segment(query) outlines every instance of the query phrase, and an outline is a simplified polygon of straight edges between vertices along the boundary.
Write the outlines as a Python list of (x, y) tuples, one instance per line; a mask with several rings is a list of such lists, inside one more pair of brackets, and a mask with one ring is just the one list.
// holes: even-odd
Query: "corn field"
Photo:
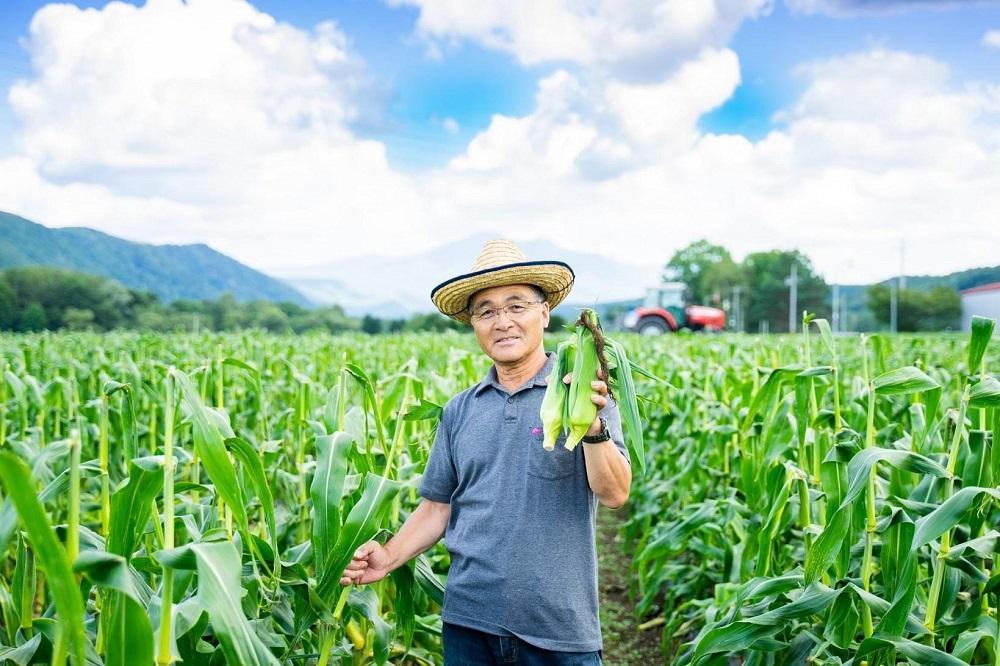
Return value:
[[(480, 379), (490, 365), (471, 335), (281, 336), (252, 332), (226, 335), (50, 334), (0, 337), (0, 482), (0, 662), (78, 664), (441, 664), (440, 610), (449, 556), (441, 544), (372, 586), (341, 588), (338, 577), (358, 544), (396, 531), (419, 500), (416, 490), (443, 403)], [(620, 514), (637, 630), (661, 632), (664, 662), (680, 664), (1000, 664), (997, 612), (1000, 576), (993, 568), (999, 546), (1000, 455), (993, 446), (1000, 429), (1000, 381), (989, 373), (1000, 361), (991, 320), (977, 320), (972, 335), (834, 337), (825, 322), (806, 317), (802, 336), (618, 336), (632, 359), (670, 385), (636, 378), (645, 427), (645, 475), (635, 474), (629, 504)]]
[(675, 342), (652, 359), (637, 358), (676, 386), (649, 411), (650, 472), (634, 490), (626, 535), (635, 555), (633, 575), (638, 615), (662, 626), (664, 653), (671, 664), (1000, 664), (1000, 635), (997, 620), (1000, 573), (994, 570), (998, 541), (1000, 455), (994, 445), (1000, 430), (1000, 383), (988, 370), (999, 362), (992, 320), (976, 319), (971, 336), (834, 338), (826, 321), (805, 317), (802, 338)]

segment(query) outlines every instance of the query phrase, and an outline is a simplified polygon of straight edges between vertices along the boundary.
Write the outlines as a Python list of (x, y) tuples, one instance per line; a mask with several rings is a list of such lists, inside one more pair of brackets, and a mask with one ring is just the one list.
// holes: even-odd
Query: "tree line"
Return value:
[[(307, 308), (295, 303), (260, 300), (240, 302), (228, 294), (209, 300), (179, 299), (166, 304), (151, 292), (128, 288), (115, 281), (88, 273), (42, 266), (30, 266), (0, 270), (0, 330), (24, 332), (59, 329), (104, 331), (122, 327), (166, 332), (204, 329), (224, 331), (258, 328), (280, 333), (363, 331), (372, 334), (417, 331), (464, 330), (462, 325), (433, 311), (404, 318), (351, 317), (338, 304)], [(741, 262), (735, 261), (725, 247), (700, 240), (674, 253), (664, 268), (663, 279), (685, 282), (688, 303), (717, 306), (727, 311), (731, 325), (737, 310), (741, 313), (741, 331), (788, 331), (789, 287), (787, 280), (795, 264), (797, 277), (797, 312), (804, 310), (832, 319), (831, 288), (814, 269), (809, 258), (799, 251), (775, 250), (748, 254)], [(901, 331), (932, 331), (957, 327), (961, 314), (960, 298), (954, 287), (940, 285), (923, 289), (903, 289), (897, 292), (897, 329)], [(855, 318), (843, 328), (870, 330), (889, 326), (891, 289), (884, 283), (868, 287), (861, 302), (850, 304)], [(566, 319), (554, 313), (549, 329), (558, 331)]]
[(166, 332), (199, 330), (228, 331), (257, 328), (279, 333), (363, 331), (369, 333), (387, 333), (407, 331), (440, 331), (463, 328), (460, 324), (436, 313), (416, 314), (408, 318), (382, 319), (370, 316), (350, 317), (338, 304), (307, 309), (296, 303), (261, 300), (239, 302), (229, 293), (212, 300), (182, 299), (163, 304), (154, 293), (129, 288), (107, 278), (76, 271), (40, 266), (30, 266), (0, 270), (0, 330), (22, 332), (63, 329), (104, 331), (123, 328)]
[[(750, 253), (740, 262), (735, 261), (728, 249), (705, 240), (699, 240), (675, 252), (664, 268), (663, 279), (681, 281), (687, 285), (687, 302), (720, 307), (727, 311), (731, 324), (734, 311), (742, 312), (742, 331), (787, 332), (789, 319), (789, 278), (795, 265), (798, 313), (804, 310), (832, 320), (832, 287), (816, 272), (808, 256), (796, 250), (774, 250)], [(897, 331), (934, 331), (957, 328), (961, 314), (961, 301), (957, 290), (946, 284), (925, 289), (902, 289), (897, 291)], [(863, 289), (864, 298), (852, 303), (840, 302), (841, 308), (850, 312), (852, 321), (843, 328), (870, 330), (889, 327), (891, 313), (891, 287), (884, 282)], [(842, 289), (841, 300), (847, 296)]]

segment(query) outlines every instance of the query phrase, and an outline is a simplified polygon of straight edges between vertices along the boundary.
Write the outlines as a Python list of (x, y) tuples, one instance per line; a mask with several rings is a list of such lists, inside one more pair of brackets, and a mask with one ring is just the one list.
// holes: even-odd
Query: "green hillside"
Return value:
[(111, 278), (128, 287), (153, 292), (165, 303), (178, 299), (212, 299), (228, 292), (240, 301), (259, 299), (294, 302), (306, 306), (310, 302), (300, 293), (284, 283), (248, 267), (202, 244), (186, 245), (153, 245), (131, 242), (87, 228), (49, 228), (12, 214), (0, 212), (0, 269), (28, 265), (46, 265), (82, 271)]

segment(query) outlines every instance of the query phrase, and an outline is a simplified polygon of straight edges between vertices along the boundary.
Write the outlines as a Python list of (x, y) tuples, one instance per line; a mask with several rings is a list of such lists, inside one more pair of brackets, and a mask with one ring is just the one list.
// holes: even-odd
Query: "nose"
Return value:
[[(514, 325), (513, 317), (503, 310), (499, 310), (494, 327), (496, 329), (506, 330)], [(506, 323), (504, 320), (506, 317)]]

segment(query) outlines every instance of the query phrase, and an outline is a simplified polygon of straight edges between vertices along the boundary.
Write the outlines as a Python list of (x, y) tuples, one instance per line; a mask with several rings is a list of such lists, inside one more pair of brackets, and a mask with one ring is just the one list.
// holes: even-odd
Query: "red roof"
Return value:
[(991, 283), (967, 289), (961, 291), (960, 294), (964, 295), (969, 294), (983, 292), (1000, 291), (1000, 281)]

